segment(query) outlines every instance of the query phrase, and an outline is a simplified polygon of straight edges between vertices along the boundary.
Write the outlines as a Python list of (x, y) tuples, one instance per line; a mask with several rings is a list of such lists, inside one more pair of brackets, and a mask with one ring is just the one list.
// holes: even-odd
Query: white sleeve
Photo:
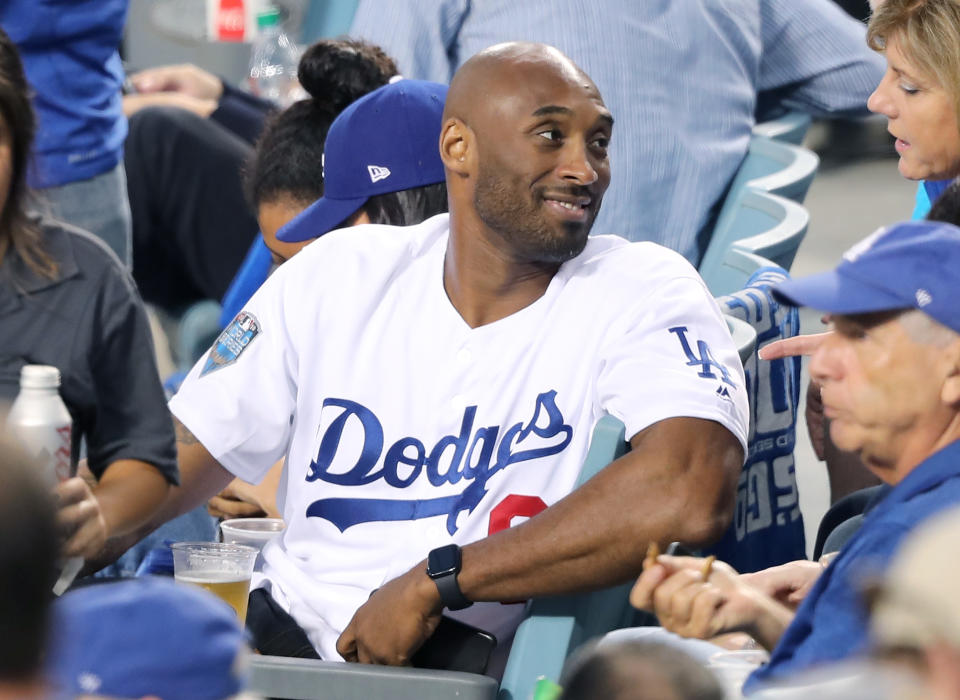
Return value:
[(624, 422), (628, 439), (653, 423), (672, 417), (693, 417), (714, 420), (728, 428), (738, 439), (746, 451), (749, 410), (743, 369), (737, 351), (718, 306), (701, 281), (692, 277), (679, 277), (667, 282), (656, 290), (657, 306), (651, 307), (649, 298), (636, 304), (622, 320), (622, 326), (602, 351), (598, 401), (604, 410)]
[(193, 367), (169, 405), (171, 411), (225, 468), (246, 481), (258, 482), (278, 459), (285, 454), (291, 434), (291, 420), (296, 404), (297, 355), (290, 341), (283, 305), (284, 287), (279, 273), (268, 280), (220, 335), (212, 347)]

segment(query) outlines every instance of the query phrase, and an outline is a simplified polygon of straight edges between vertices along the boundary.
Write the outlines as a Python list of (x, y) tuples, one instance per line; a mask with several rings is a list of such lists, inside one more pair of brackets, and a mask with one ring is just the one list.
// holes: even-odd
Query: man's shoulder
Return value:
[(595, 284), (616, 287), (631, 285), (634, 291), (653, 290), (670, 280), (687, 279), (702, 284), (700, 276), (690, 263), (678, 253), (659, 244), (647, 241), (632, 242), (615, 235), (597, 235), (591, 236), (583, 252), (564, 266), (561, 270), (571, 279), (581, 278)]

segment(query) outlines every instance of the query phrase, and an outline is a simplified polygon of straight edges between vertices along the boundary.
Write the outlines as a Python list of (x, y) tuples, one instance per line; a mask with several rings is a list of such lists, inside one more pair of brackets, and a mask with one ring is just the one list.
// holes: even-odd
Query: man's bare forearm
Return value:
[(743, 451), (737, 439), (720, 424), (702, 419), (674, 418), (651, 426), (634, 437), (632, 451), (610, 465), (576, 491), (526, 522), (463, 548), (463, 567), (457, 581), (467, 598), (477, 601), (515, 600), (601, 587), (627, 581), (639, 573), (648, 543), (676, 541), (702, 546), (718, 539), (730, 523)]
[[(102, 552), (93, 565), (101, 568), (115, 560), (132, 546), (166, 522), (205, 503), (209, 497), (219, 492), (234, 477), (219, 464), (186, 426), (174, 417), (174, 422), (177, 438), (178, 465), (180, 474), (180, 485), (167, 488), (164, 497), (151, 506), (143, 502), (131, 503), (132, 509), (140, 514), (141, 518), (133, 518), (135, 526), (113, 532)], [(102, 488), (106, 473), (97, 492)]]

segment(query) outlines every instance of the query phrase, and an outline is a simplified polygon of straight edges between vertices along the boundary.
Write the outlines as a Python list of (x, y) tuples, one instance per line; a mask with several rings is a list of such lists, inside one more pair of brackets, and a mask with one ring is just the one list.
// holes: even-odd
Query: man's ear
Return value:
[(443, 126), (440, 139), (440, 154), (445, 167), (450, 171), (462, 177), (468, 176), (471, 169), (471, 163), (474, 150), (474, 136), (472, 130), (458, 118), (453, 117), (448, 119)]
[(953, 341), (945, 350), (948, 370), (941, 391), (941, 399), (946, 405), (953, 406), (960, 410), (960, 339)]

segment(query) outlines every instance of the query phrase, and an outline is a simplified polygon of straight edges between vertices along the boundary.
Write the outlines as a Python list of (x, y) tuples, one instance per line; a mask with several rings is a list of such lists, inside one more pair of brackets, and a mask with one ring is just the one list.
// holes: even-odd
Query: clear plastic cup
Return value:
[(258, 552), (257, 548), (244, 545), (212, 542), (179, 542), (172, 545), (175, 579), (179, 582), (197, 585), (215, 594), (235, 609), (241, 624), (245, 622), (251, 578)]
[(279, 536), (285, 528), (285, 524), (282, 519), (274, 518), (237, 518), (222, 521), (220, 525), (223, 542), (246, 545), (257, 549), (258, 555), (254, 568), (255, 572), (262, 570), (263, 560), (259, 553), (269, 541)]

